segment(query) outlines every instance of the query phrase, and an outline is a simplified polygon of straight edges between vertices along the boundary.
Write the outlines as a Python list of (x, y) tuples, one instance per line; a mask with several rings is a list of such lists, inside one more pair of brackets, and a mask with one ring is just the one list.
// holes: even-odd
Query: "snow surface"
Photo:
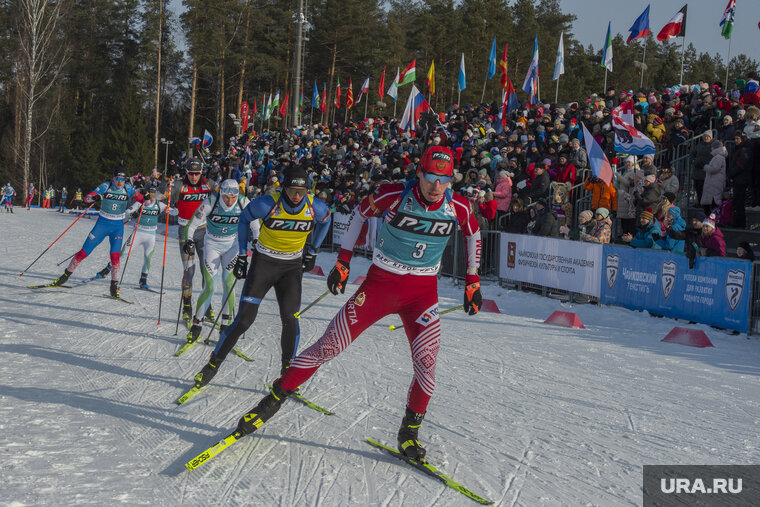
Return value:
[[(191, 473), (182, 465), (231, 431), (241, 415), (266, 393), (264, 383), (278, 376), (280, 323), (273, 295), (264, 300), (257, 320), (238, 346), (256, 361), (248, 363), (231, 354), (210, 386), (181, 408), (173, 403), (190, 385), (212, 349), (201, 344), (179, 358), (173, 356), (187, 330), (174, 335), (181, 272), (176, 240), (169, 240), (161, 326), (156, 326), (159, 295), (135, 290), (142, 252), (129, 262), (122, 293), (134, 306), (100, 297), (109, 290), (104, 279), (67, 290), (31, 291), (25, 286), (50, 281), (64, 269), (54, 265), (79, 249), (95, 220), (82, 219), (20, 279), (18, 275), (74, 218), (39, 208), (28, 212), (18, 207), (13, 215), (0, 212), (0, 468), (2, 500), (6, 505), (331, 505), (477, 505), (469, 499), (363, 442), (367, 436), (394, 445), (411, 377), (408, 343), (402, 331), (387, 331), (399, 319), (389, 317), (372, 327), (338, 358), (325, 365), (303, 388), (304, 395), (336, 413), (328, 417), (291, 400), (262, 428)], [(484, 297), (495, 299), (502, 312), (467, 316), (461, 311), (443, 316), (436, 390), (420, 433), (431, 461), (475, 492), (501, 505), (640, 505), (643, 464), (758, 464), (760, 343), (702, 326), (716, 348), (699, 349), (659, 342), (678, 322), (614, 308), (570, 304), (494, 286), (483, 286)], [(302, 348), (317, 340), (348, 294), (326, 298), (301, 318)], [(587, 329), (566, 329), (542, 324), (554, 310), (576, 311)], [(107, 246), (103, 243), (73, 276), (70, 285), (92, 275), (107, 262)], [(441, 279), (441, 309), (461, 304), (462, 288)], [(324, 277), (304, 277), (303, 301), (308, 304), (325, 290)], [(160, 280), (163, 236), (159, 234), (149, 282), (157, 289)], [(356, 258), (350, 278), (367, 273), (368, 260)], [(318, 261), (327, 274), (336, 254), (321, 253)]]

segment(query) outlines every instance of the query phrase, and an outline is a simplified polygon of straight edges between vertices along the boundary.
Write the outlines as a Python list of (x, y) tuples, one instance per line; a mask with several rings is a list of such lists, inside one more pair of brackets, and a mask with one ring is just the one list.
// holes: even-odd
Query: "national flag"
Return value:
[(327, 100), (326, 83), (323, 83), (323, 91), (322, 98), (320, 102), (320, 110), (322, 114), (325, 114), (327, 110)]
[(270, 112), (270, 116), (274, 113), (278, 111), (280, 103), (280, 90), (278, 89), (272, 102)]
[(537, 32), (534, 39), (534, 45), (532, 57), (522, 88), (525, 93), (529, 94), (531, 103), (532, 103), (534, 98), (537, 94), (538, 90), (539, 64), (539, 55), (537, 41)]
[(357, 104), (361, 102), (363, 96), (369, 92), (369, 85), (370, 75), (368, 75), (365, 80), (361, 87), (360, 97), (359, 98), (356, 102)]
[(507, 86), (505, 90), (507, 107), (507, 111), (508, 113), (519, 108), (520, 104), (516, 94), (516, 92), (510, 79), (508, 79)]
[(270, 94), (264, 112), (264, 119), (268, 120), (271, 116), (272, 101), (273, 97), (271, 93)]
[(385, 94), (385, 74), (386, 68), (384, 67), (382, 75), (380, 79), (378, 90), (378, 94), (381, 100), (384, 98)]
[(555, 63), (554, 73), (553, 80), (559, 79), (560, 75), (564, 74), (564, 55), (563, 36), (563, 32), (561, 32), (558, 47)]
[(461, 61), (459, 70), (458, 81), (458, 91), (460, 92), (466, 88), (466, 75), (465, 70), (464, 53), (462, 53)]
[(736, 0), (729, 0), (723, 15), (720, 25), (722, 27), (721, 34), (725, 39), (730, 39), (733, 29), (736, 6)]
[(352, 79), (350, 76), (348, 87), (346, 93), (345, 105), (349, 110), (353, 107), (354, 103), (352, 84)]
[(312, 107), (319, 109), (321, 100), (319, 92), (316, 81), (314, 83), (312, 102)]
[(501, 59), (499, 62), (499, 67), (501, 72), (500, 81), (501, 88), (503, 89), (507, 87), (508, 79), (508, 66), (507, 61), (508, 43), (505, 43), (504, 51)]
[(247, 131), (249, 119), (249, 104), (245, 101), (241, 103), (241, 109), (240, 113), (242, 132)]
[(603, 68), (605, 68), (611, 72), (613, 71), (613, 54), (611, 32), (611, 22), (608, 22), (608, 28), (605, 40), (604, 48), (600, 65)]
[(257, 103), (255, 99), (254, 99), (253, 103), (253, 107), (252, 116), (255, 117), (255, 116), (258, 112)]
[(397, 100), (398, 86), (399, 76), (400, 78), (399, 70), (397, 67), (397, 73), (395, 78), (393, 82), (388, 90), (387, 94), (392, 97), (396, 102)]
[(429, 110), (430, 106), (423, 96), (419, 91), (414, 84), (413, 84), (399, 127), (403, 131), (409, 128), (413, 131), (416, 131), (416, 125), (421, 115)]
[(488, 59), (488, 67), (487, 76), (489, 80), (492, 79), (495, 74), (496, 70), (496, 38), (494, 38)]
[(687, 5), (684, 5), (670, 20), (657, 35), (657, 40), (662, 41), (677, 37), (685, 37), (686, 33), (686, 27)]
[(201, 139), (198, 137), (189, 137), (188, 139), (188, 143), (191, 144), (196, 145), (198, 148), (201, 143)]
[(397, 86), (398, 87), (402, 86), (409, 83), (413, 83), (416, 78), (416, 59), (415, 59), (401, 72)]
[(583, 122), (580, 122), (583, 129), (583, 136), (590, 166), (592, 170), (592, 175), (601, 179), (608, 185), (611, 183), (613, 174), (611, 165), (600, 145), (596, 141), (588, 130)]
[(202, 144), (203, 148), (207, 148), (211, 146), (213, 142), (213, 138), (211, 134), (211, 133), (204, 129), (203, 142)]
[(285, 117), (287, 112), (287, 108), (289, 100), (289, 90), (288, 90), (285, 97), (280, 106), (278, 111), (281, 117)]
[(612, 126), (615, 134), (615, 151), (622, 153), (641, 156), (647, 154), (654, 154), (656, 151), (654, 142), (633, 126), (633, 100), (627, 100), (622, 103), (611, 111)]
[(337, 81), (336, 94), (334, 104), (335, 107), (338, 108), (340, 107), (340, 102), (341, 90), (339, 78), (338, 76)]
[(426, 77), (426, 83), (428, 87), (431, 96), (435, 94), (435, 74), (434, 61), (431, 61), (431, 65)]
[(630, 33), (628, 38), (625, 44), (629, 44), (632, 40), (648, 36), (650, 32), (649, 27), (649, 13), (650, 5), (648, 5), (641, 15), (636, 19), (630, 29), (629, 28)]

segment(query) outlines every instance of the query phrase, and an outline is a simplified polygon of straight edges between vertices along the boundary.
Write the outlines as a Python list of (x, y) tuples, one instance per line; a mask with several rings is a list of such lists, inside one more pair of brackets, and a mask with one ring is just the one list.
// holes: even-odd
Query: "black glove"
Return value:
[(139, 213), (138, 211), (134, 211), (133, 213), (132, 211), (131, 217), (133, 218), (137, 218), (139, 217)]
[(337, 260), (335, 265), (330, 272), (327, 278), (327, 287), (333, 295), (337, 295), (339, 289), (342, 295), (343, 294), (347, 283), (348, 276), (350, 271), (349, 264), (341, 260)]
[(92, 202), (98, 202), (102, 200), (102, 196), (101, 195), (96, 193), (92, 197)]
[(311, 253), (313, 252), (306, 250), (302, 258), (302, 268), (304, 272), (308, 272), (314, 269), (317, 256), (316, 252)]
[(195, 245), (193, 240), (186, 240), (184, 245), (183, 247), (183, 251), (189, 256), (193, 256), (195, 253)]
[(660, 240), (663, 237), (659, 234), (653, 233), (652, 236), (652, 238), (655, 242)]
[(470, 315), (478, 313), (482, 305), (483, 298), (480, 290), (480, 286), (479, 282), (474, 282), (466, 285), (464, 295), (464, 311)]
[(246, 278), (248, 269), (248, 261), (247, 256), (243, 255), (238, 255), (233, 268), (233, 275), (238, 279), (242, 279)]

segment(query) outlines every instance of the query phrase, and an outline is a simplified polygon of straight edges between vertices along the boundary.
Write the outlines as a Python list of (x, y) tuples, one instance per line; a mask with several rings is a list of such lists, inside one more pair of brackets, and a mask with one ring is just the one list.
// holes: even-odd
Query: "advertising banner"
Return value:
[(719, 327), (744, 332), (748, 330), (751, 268), (751, 263), (747, 261), (719, 258), (697, 257), (694, 269), (689, 269), (689, 261), (685, 256), (662, 251), (610, 246), (604, 246), (604, 274), (605, 280), (602, 284), (602, 303), (651, 312), (663, 316), (686, 319)]
[(599, 297), (600, 293), (602, 266), (603, 246), (598, 244), (560, 239), (506, 233), (502, 233), (499, 266), (499, 278), (536, 284), (552, 288)]

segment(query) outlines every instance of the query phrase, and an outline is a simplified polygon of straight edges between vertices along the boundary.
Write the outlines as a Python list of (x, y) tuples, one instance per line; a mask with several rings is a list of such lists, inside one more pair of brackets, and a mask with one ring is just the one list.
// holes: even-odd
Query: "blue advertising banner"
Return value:
[(612, 246), (604, 246), (604, 279), (601, 292), (601, 302), (633, 309), (644, 310), (660, 315), (691, 320), (723, 328), (746, 332), (749, 326), (749, 313), (751, 262), (734, 259), (698, 257), (694, 269), (689, 269), (689, 261), (685, 256), (661, 251)]

